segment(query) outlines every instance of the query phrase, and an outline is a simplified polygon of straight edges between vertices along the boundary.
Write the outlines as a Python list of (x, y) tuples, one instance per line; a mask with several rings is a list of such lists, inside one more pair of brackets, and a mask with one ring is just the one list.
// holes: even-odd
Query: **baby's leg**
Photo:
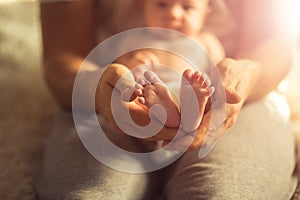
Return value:
[[(149, 108), (156, 104), (163, 106), (166, 112), (167, 116), (166, 123), (165, 121), (165, 126), (170, 127), (179, 127), (180, 123), (180, 116), (179, 111), (169, 90), (168, 89), (155, 73), (151, 71), (147, 71), (144, 75), (145, 79), (141, 79), (137, 82), (139, 82), (136, 87), (137, 88), (135, 92), (137, 94), (143, 94), (138, 97), (139, 102), (145, 105)], [(155, 109), (155, 107), (153, 107), (153, 113), (156, 118), (162, 122), (163, 122), (163, 114), (162, 110), (158, 109)]]
[(182, 127), (186, 132), (191, 132), (197, 129), (200, 124), (205, 111), (205, 107), (210, 96), (214, 92), (214, 88), (210, 86), (211, 82), (207, 78), (196, 71), (194, 72), (189, 69), (183, 73), (180, 92), (181, 117), (181, 121)]

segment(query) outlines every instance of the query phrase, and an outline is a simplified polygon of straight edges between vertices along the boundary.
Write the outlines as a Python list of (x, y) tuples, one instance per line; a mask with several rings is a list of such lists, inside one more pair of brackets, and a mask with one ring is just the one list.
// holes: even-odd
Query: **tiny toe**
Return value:
[(208, 79), (205, 79), (204, 84), (205, 82), (205, 87), (210, 87), (211, 86), (211, 82), (210, 79), (206, 78)]
[(142, 96), (143, 95), (143, 91), (140, 89), (136, 89), (135, 91), (135, 95), (138, 96)]
[(215, 88), (214, 87), (210, 87), (206, 90), (208, 90), (210, 96), (212, 96), (215, 91)]
[(135, 83), (135, 89), (141, 89), (142, 91), (143, 87), (141, 84), (137, 83), (136, 85)]
[(144, 78), (139, 78), (137, 82), (139, 84), (142, 86), (147, 85), (148, 84), (148, 80), (147, 82)]
[(199, 71), (195, 71), (194, 75), (192, 76), (196, 79), (199, 79), (201, 77), (201, 73)]
[(144, 97), (138, 97), (138, 102), (142, 104), (145, 104), (146, 102)]
[(193, 71), (190, 69), (188, 69), (184, 71), (182, 75), (181, 82), (181, 86), (190, 85), (191, 80), (193, 75)]
[(196, 83), (200, 81), (199, 80), (201, 77), (200, 73), (197, 71), (196, 70), (192, 77), (192, 83)]
[(198, 79), (198, 83), (202, 85), (205, 84), (205, 76), (202, 74), (201, 74)]
[(209, 77), (207, 77), (209, 76), (204, 73), (202, 76), (203, 78), (203, 86), (205, 87), (209, 87), (211, 85), (211, 81)]
[(184, 71), (183, 76), (185, 78), (188, 80), (190, 80), (193, 75), (193, 70), (189, 69), (188, 69)]

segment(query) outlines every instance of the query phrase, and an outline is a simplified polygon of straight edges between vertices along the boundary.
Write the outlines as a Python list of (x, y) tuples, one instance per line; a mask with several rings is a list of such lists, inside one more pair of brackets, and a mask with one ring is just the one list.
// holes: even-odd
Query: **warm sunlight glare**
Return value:
[(282, 15), (283, 18), (282, 21), (291, 28), (295, 31), (299, 31), (300, 29), (300, 0), (289, 0), (285, 1), (282, 1), (280, 6), (283, 12)]

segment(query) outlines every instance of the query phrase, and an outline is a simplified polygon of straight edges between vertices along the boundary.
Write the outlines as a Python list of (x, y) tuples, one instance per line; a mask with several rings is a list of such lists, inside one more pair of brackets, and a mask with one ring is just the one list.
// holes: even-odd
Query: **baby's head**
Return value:
[(159, 27), (172, 29), (180, 32), (186, 35), (191, 36), (196, 36), (203, 27), (205, 19), (207, 15), (210, 11), (209, 0), (143, 0), (144, 14), (144, 21), (146, 26), (153, 27)]

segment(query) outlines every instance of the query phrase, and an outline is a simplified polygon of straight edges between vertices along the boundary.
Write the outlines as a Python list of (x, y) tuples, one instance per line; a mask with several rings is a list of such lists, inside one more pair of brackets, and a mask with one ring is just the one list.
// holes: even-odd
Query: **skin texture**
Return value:
[(210, 9), (208, 5), (208, 0), (203, 0), (199, 1), (195, 0), (146, 0), (143, 4), (145, 25), (149, 27), (158, 27), (167, 28), (175, 30), (192, 37), (198, 37), (199, 33), (202, 28), (207, 14), (209, 13)]
[[(290, 67), (292, 46), (294, 41), (287, 29), (283, 29), (274, 23), (275, 17), (270, 11), (270, 4), (276, 2), (273, 0), (243, 0), (245, 1), (228, 2), (229, 10), (232, 14), (239, 28), (235, 40), (237, 45), (230, 57), (218, 62), (217, 66), (222, 76), (227, 95), (227, 103), (226, 108), (227, 112), (223, 130), (224, 131), (234, 125), (240, 110), (245, 103), (250, 103), (263, 97), (276, 87), (281, 80), (285, 77)], [(45, 4), (41, 5), (41, 15), (43, 32), (45, 71), (45, 76), (48, 84), (60, 105), (64, 108), (71, 109), (71, 102), (73, 85), (78, 68), (86, 55), (96, 44), (95, 40), (96, 28), (94, 21), (94, 16), (95, 12), (92, 0), (81, 0), (81, 1), (61, 3)], [(96, 96), (96, 110), (100, 113), (107, 119), (109, 124), (117, 130), (116, 126), (111, 114), (109, 98), (117, 79), (123, 75), (127, 68), (122, 65), (114, 64), (107, 69), (99, 84)], [(204, 116), (202, 121), (196, 133), (196, 136), (189, 150), (198, 149), (202, 143), (208, 128), (211, 113), (208, 111)], [(147, 124), (149, 121), (148, 112), (135, 102), (129, 102), (132, 116), (138, 124)], [(165, 143), (172, 139), (177, 130), (164, 127), (158, 134), (147, 140), (165, 140)], [(95, 66), (91, 65), (90, 72), (97, 69)], [(100, 104), (99, 99), (106, 99)], [(182, 138), (180, 142), (186, 140), (186, 138)], [(76, 108), (84, 110), (86, 108)], [(110, 77), (114, 77), (113, 81)]]

